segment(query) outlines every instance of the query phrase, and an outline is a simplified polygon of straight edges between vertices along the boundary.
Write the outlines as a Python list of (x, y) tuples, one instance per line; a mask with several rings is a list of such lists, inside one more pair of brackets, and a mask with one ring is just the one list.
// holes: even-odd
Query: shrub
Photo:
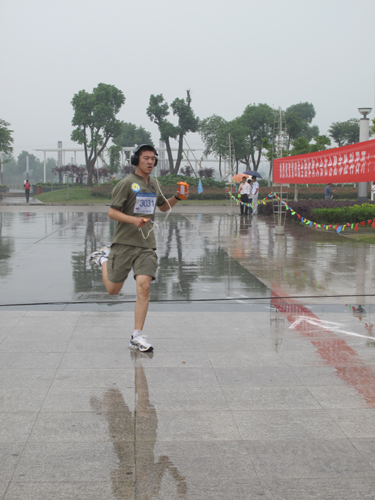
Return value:
[[(346, 200), (347, 201), (339, 200), (330, 201), (322, 200), (311, 200), (309, 201), (301, 201), (297, 202), (291, 201), (286, 201), (290, 208), (301, 216), (314, 222), (325, 224), (338, 223), (352, 223), (375, 218), (375, 202), (358, 205), (358, 202)], [(266, 202), (266, 205), (260, 205), (259, 212), (265, 215), (273, 215), (273, 205), (278, 201)], [(291, 214), (291, 210), (287, 210), (287, 217), (296, 218), (296, 216)]]
[(91, 194), (96, 197), (103, 198), (111, 198), (113, 187), (112, 183), (107, 183), (109, 184), (104, 184), (98, 187), (94, 188), (91, 189)]

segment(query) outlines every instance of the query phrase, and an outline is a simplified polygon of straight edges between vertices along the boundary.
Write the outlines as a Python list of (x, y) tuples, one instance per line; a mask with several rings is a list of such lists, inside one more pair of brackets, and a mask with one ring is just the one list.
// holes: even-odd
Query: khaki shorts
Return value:
[(134, 278), (138, 275), (145, 275), (150, 276), (154, 280), (156, 276), (157, 264), (157, 255), (153, 249), (132, 246), (119, 244), (113, 244), (108, 258), (107, 267), (108, 279), (114, 283), (121, 283), (125, 281), (132, 267), (133, 268)]

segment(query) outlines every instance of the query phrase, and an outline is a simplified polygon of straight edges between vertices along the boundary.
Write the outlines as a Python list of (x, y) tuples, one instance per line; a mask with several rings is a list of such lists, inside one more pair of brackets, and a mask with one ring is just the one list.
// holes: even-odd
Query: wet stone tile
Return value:
[(375, 428), (374, 424), (375, 418), (375, 409), (369, 408), (371, 409), (328, 409), (327, 411), (331, 417), (342, 431), (349, 439), (370, 438), (375, 438)]
[(344, 434), (325, 411), (321, 410), (291, 410), (287, 411), (277, 410), (267, 411), (264, 410), (260, 411), (233, 411), (233, 415), (243, 439), (248, 440), (275, 440), (279, 439), (292, 440), (304, 439), (308, 440), (317, 439), (332, 439), (345, 438)]
[(14, 483), (27, 483), (62, 482), (66, 483), (75, 482), (88, 482), (92, 483), (109, 482), (112, 476), (117, 481), (134, 481), (134, 443), (126, 442), (117, 443), (115, 447), (112, 442), (97, 443), (93, 442), (85, 443), (75, 443), (29, 443), (24, 450), (13, 479)]
[(230, 411), (197, 411), (165, 412), (159, 411), (152, 425), (150, 425), (150, 411), (139, 411), (137, 415), (136, 438), (140, 441), (155, 441), (156, 428), (157, 432), (158, 441), (226, 441), (239, 440), (240, 436)]
[(0, 484), (6, 484), (6, 482), (11, 480), (22, 452), (24, 445), (20, 443), (2, 442), (0, 444), (0, 461), (1, 465), (0, 472)]
[(299, 478), (293, 479), (272, 478), (272, 481), (262, 477), (261, 482), (265, 492), (266, 498), (270, 500), (327, 500), (363, 500), (365, 499), (370, 500), (374, 497), (375, 481), (375, 477), (350, 477), (350, 473), (348, 477), (339, 477), (312, 479)]
[(28, 483), (12, 483), (8, 490), (4, 500), (29, 500), (33, 499), (44, 500), (104, 500), (115, 500), (119, 499), (124, 500), (135, 500), (135, 490), (134, 483), (129, 481), (123, 482), (106, 480), (101, 482), (97, 481), (83, 482), (85, 481), (66, 482), (50, 482)]
[(35, 413), (28, 413), (0, 413), (0, 442), (26, 442), (29, 437), (31, 431), (35, 421), (37, 414)]
[(44, 413), (39, 414), (32, 431), (29, 441), (32, 442), (100, 442), (113, 440), (134, 441), (134, 426), (133, 417), (130, 412), (120, 411), (114, 412), (111, 407), (103, 408), (99, 407), (98, 409), (101, 413), (84, 412)]
[(223, 390), (226, 399), (231, 410), (302, 410), (309, 409), (318, 410), (322, 407), (306, 387), (244, 387), (240, 388), (230, 387), (224, 387)]
[(125, 368), (123, 369), (64, 369), (59, 370), (51, 387), (52, 390), (87, 387), (96, 387), (111, 388), (111, 387), (123, 385), (129, 388), (134, 386), (134, 368)]
[(370, 477), (375, 477), (375, 471), (349, 441), (345, 439), (317, 439), (305, 440), (279, 441), (252, 441), (244, 442), (256, 471), (261, 480), (273, 481), (277, 478), (282, 480), (303, 478), (308, 479), (340, 478), (347, 477), (355, 478)]

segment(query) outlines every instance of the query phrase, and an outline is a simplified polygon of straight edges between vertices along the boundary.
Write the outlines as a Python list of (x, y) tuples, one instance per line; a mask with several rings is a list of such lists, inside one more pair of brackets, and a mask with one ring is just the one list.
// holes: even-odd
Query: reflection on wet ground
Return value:
[[(272, 221), (258, 217), (230, 217), (225, 214), (179, 215), (172, 214), (164, 225), (164, 216), (158, 216), (160, 230), (157, 234), (159, 261), (157, 281), (152, 285), (151, 301), (197, 301), (202, 308), (202, 300), (232, 300), (269, 298), (273, 296), (302, 298), (310, 304), (341, 304), (349, 302), (358, 305), (371, 304), (375, 295), (374, 280), (374, 247), (325, 232), (319, 232), (294, 224), (287, 225), (285, 235), (275, 237)], [(110, 242), (116, 223), (109, 220), (106, 213), (10, 213), (0, 213), (0, 304), (98, 302), (134, 301), (135, 297), (134, 280), (128, 279), (119, 297), (109, 297), (103, 286), (99, 270), (90, 268), (87, 262), (89, 254), (99, 247)]]
[[(287, 226), (285, 236), (274, 236), (272, 221), (254, 217), (230, 217), (225, 214), (172, 214), (158, 238), (160, 266), (152, 291), (152, 305), (144, 328), (156, 350), (152, 355), (128, 352), (128, 339), (133, 327), (134, 282), (129, 280), (120, 298), (108, 299), (98, 273), (87, 266), (87, 256), (110, 239), (115, 228), (104, 213), (2, 213), (1, 218), (0, 283), (1, 304), (62, 301), (50, 307), (0, 307), (0, 499), (79, 500), (202, 500), (249, 500), (263, 498), (270, 500), (359, 500), (375, 498), (375, 352), (373, 286), (373, 246), (296, 225)], [(95, 303), (103, 300), (113, 305)]]
[[(156, 498), (161, 498), (161, 484), (163, 480), (167, 480), (168, 472), (175, 483), (175, 499), (176, 498), (186, 498), (187, 488), (185, 479), (167, 456), (159, 456), (156, 461), (154, 449), (157, 437), (158, 418), (155, 407), (150, 401), (149, 389), (142, 362), (142, 358), (152, 358), (154, 353), (129, 352), (135, 363), (135, 407), (132, 413), (119, 388), (115, 387), (106, 390), (101, 399), (95, 396), (90, 397), (90, 405), (98, 415), (103, 415), (108, 424), (108, 433), (118, 459), (117, 467), (111, 473), (113, 497), (119, 500), (132, 498), (136, 489), (136, 497), (145, 500)], [(172, 484), (170, 490), (174, 489)]]
[[(91, 268), (87, 262), (90, 253), (104, 244), (109, 244), (115, 229), (115, 223), (109, 220), (106, 214), (96, 213), (62, 213), (28, 214), (0, 213), (1, 219), (0, 276), (0, 304), (20, 304), (87, 301), (104, 301), (135, 300), (135, 283), (131, 278), (127, 281), (120, 295), (114, 298), (108, 296), (102, 283), (100, 270)], [(157, 280), (152, 286), (151, 301), (218, 299), (249, 297), (264, 297), (270, 294), (267, 287), (226, 253), (217, 243), (201, 236), (198, 227), (184, 217), (172, 215), (158, 233), (159, 266)]]

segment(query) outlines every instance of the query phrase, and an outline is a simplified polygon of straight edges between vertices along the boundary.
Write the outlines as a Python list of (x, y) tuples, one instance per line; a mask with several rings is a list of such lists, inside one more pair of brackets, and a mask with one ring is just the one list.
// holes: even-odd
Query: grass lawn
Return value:
[(69, 187), (69, 193), (67, 188), (56, 190), (49, 192), (43, 193), (39, 195), (33, 196), (40, 201), (47, 204), (72, 204), (70, 205), (105, 204), (110, 203), (110, 199), (96, 197), (92, 196), (91, 192), (91, 188), (75, 186), (73, 187)]
[[(73, 187), (69, 187), (69, 200), (68, 195), (67, 188), (56, 190), (38, 195), (32, 196), (45, 204), (84, 205), (92, 204), (99, 205), (103, 205), (111, 203), (111, 198), (105, 198), (93, 196), (91, 193), (91, 188), (75, 186)], [(179, 203), (185, 205), (230, 205), (229, 201), (223, 200), (185, 200)]]
[(374, 244), (375, 242), (375, 234), (356, 234), (350, 235), (352, 234), (346, 234), (345, 236), (354, 240), (362, 241), (365, 243), (370, 243)]

